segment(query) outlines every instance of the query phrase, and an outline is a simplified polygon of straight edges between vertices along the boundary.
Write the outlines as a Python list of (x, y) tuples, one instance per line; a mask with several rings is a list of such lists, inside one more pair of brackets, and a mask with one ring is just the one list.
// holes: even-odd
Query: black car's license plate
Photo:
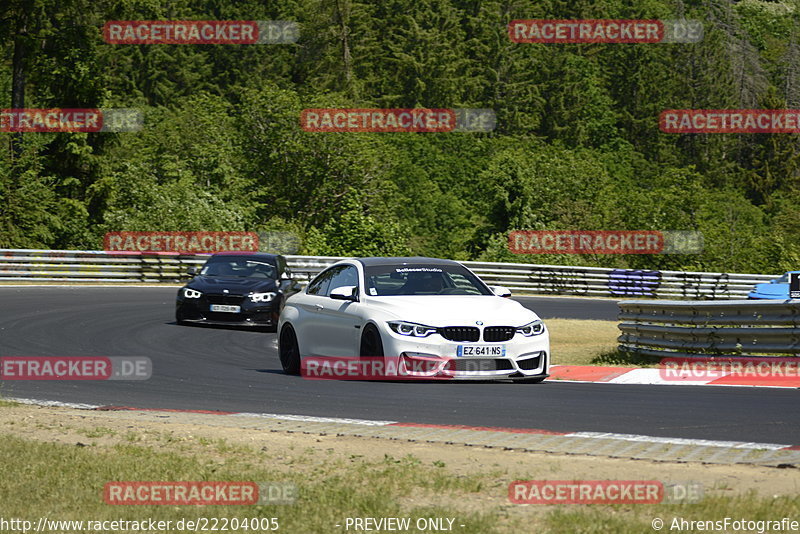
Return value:
[(237, 305), (225, 305), (212, 304), (210, 307), (210, 311), (215, 312), (237, 313), (241, 313), (241, 307)]

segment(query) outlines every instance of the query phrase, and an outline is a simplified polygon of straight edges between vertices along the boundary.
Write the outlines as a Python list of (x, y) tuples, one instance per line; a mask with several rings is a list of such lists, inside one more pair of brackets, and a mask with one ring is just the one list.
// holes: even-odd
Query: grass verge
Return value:
[[(495, 463), (476, 464), (467, 470), (455, 468), (453, 455), (464, 448), (441, 446), (437, 457), (396, 454), (398, 445), (381, 440), (363, 440), (371, 451), (353, 455), (346, 445), (324, 448), (336, 440), (309, 447), (311, 437), (299, 436), (281, 449), (264, 437), (249, 445), (241, 441), (246, 430), (238, 430), (237, 439), (226, 440), (203, 435), (203, 427), (193, 427), (190, 434), (173, 433), (168, 425), (151, 426), (120, 431), (131, 421), (95, 421), (75, 415), (46, 421), (29, 408), (18, 408), (28, 414), (22, 423), (7, 422), (0, 450), (4, 459), (0, 487), (3, 517), (37, 521), (39, 516), (62, 520), (170, 520), (206, 518), (278, 518), (281, 533), (347, 532), (341, 526), (348, 517), (404, 517), (408, 518), (454, 518), (453, 532), (468, 533), (542, 532), (547, 533), (652, 532), (651, 521), (657, 516), (669, 525), (675, 517), (693, 520), (719, 520), (727, 517), (765, 520), (796, 516), (800, 506), (796, 493), (772, 496), (745, 491), (736, 495), (718, 495), (732, 489), (724, 484), (707, 490), (707, 498), (694, 505), (574, 505), (544, 506), (511, 504), (507, 499), (507, 485), (514, 480), (539, 479), (611, 478), (634, 479), (654, 476), (647, 462), (595, 473), (589, 468), (578, 477), (572, 470), (582, 460), (553, 458), (544, 463), (526, 455), (529, 460), (511, 467)], [(102, 487), (108, 481), (146, 481), (188, 480), (293, 482), (299, 489), (299, 499), (294, 505), (264, 506), (109, 506), (102, 501)], [(25, 429), (37, 429), (39, 439), (29, 439), (18, 434)], [(492, 451), (494, 459), (510, 453)], [(621, 460), (605, 461), (621, 467)], [(594, 459), (594, 469), (605, 460)], [(41, 441), (56, 438), (71, 442)], [(656, 464), (662, 474), (671, 472)], [(73, 532), (101, 532), (88, 529)]]
[[(464, 526), (458, 530), (465, 533), (494, 532), (496, 517), (492, 512), (462, 510), (457, 507), (405, 502), (410, 497), (436, 496), (442, 494), (476, 494), (485, 489), (480, 475), (453, 477), (440, 467), (423, 464), (412, 456), (397, 458), (387, 455), (382, 461), (368, 462), (338, 460), (309, 469), (310, 460), (300, 451), (292, 451), (294, 458), (288, 465), (254, 448), (229, 444), (219, 440), (202, 443), (206, 451), (190, 451), (179, 442), (164, 445), (158, 449), (125, 441), (106, 447), (37, 442), (9, 435), (0, 444), (0, 455), (7, 459), (3, 475), (0, 479), (0, 496), (4, 517), (28, 518), (35, 522), (40, 515), (61, 520), (167, 520), (194, 519), (198, 517), (231, 518), (278, 517), (281, 532), (330, 532), (348, 516), (369, 517), (456, 517)], [(254, 506), (112, 506), (104, 503), (101, 492), (108, 481), (169, 481), (213, 480), (217, 481), (292, 482), (299, 488), (299, 501), (292, 505)]]
[(544, 322), (549, 330), (552, 356), (552, 363), (556, 365), (602, 365), (595, 361), (605, 354), (609, 354), (617, 350), (617, 339), (619, 332), (616, 321), (564, 319), (549, 319)]

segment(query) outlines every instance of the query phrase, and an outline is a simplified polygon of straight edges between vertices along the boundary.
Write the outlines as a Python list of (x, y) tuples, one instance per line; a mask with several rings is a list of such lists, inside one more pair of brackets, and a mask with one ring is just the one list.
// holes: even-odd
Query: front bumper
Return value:
[[(526, 337), (518, 333), (510, 340), (500, 343), (478, 342), (457, 342), (444, 339), (440, 334), (433, 334), (424, 338), (398, 335), (387, 327), (381, 332), (385, 357), (396, 358), (398, 372), (410, 377), (421, 378), (445, 378), (463, 380), (518, 379), (544, 377), (548, 376), (550, 363), (549, 333), (545, 331), (542, 335)], [(504, 354), (500, 356), (459, 356), (459, 346), (503, 346)]]
[(246, 302), (241, 303), (241, 311), (237, 313), (225, 312), (210, 312), (210, 304), (203, 298), (199, 299), (184, 299), (176, 303), (176, 317), (181, 317), (181, 321), (188, 323), (218, 325), (261, 327), (273, 327), (278, 324), (279, 308), (277, 301), (261, 304)]

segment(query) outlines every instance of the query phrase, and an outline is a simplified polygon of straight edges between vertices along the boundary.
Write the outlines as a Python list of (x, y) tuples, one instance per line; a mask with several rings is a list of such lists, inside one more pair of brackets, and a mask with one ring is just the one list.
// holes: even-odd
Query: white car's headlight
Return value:
[(393, 331), (401, 335), (417, 337), (426, 337), (437, 332), (436, 328), (420, 324), (402, 321), (389, 321), (388, 324)]
[(250, 293), (249, 296), (250, 300), (255, 303), (264, 303), (272, 301), (277, 294), (273, 292), (266, 292), (264, 293)]
[(189, 288), (184, 288), (183, 290), (183, 294), (185, 298), (194, 299), (199, 298), (202, 296), (202, 292)]
[(527, 337), (535, 336), (544, 333), (545, 329), (544, 323), (540, 320), (537, 320), (517, 328), (516, 331)]

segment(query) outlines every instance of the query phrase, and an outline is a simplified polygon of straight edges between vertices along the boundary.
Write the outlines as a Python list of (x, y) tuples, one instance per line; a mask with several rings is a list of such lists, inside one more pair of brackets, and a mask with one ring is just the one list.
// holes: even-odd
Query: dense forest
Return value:
[[(126, 230), (232, 230), (294, 232), (303, 240), (300, 253), (319, 255), (425, 255), (458, 259), (623, 267), (771, 273), (800, 268), (800, 151), (797, 134), (670, 134), (659, 131), (659, 115), (665, 109), (800, 109), (800, 1), (659, 0), (4, 0), (0, 18), (0, 108), (138, 108), (146, 117), (142, 131), (119, 133), (0, 133), (0, 248), (101, 249), (104, 232)], [(507, 250), (507, 234), (513, 230), (697, 230), (704, 235), (705, 252), (691, 255), (514, 255)], [(690, 44), (523, 44), (510, 41), (506, 25), (513, 19), (698, 19), (704, 24), (704, 40)], [(296, 43), (255, 45), (111, 45), (103, 40), (103, 24), (109, 20), (205, 20), (296, 20), (301, 33)], [(298, 118), (304, 108), (491, 108), (498, 122), (493, 132), (407, 133), (314, 133), (301, 130)]]

